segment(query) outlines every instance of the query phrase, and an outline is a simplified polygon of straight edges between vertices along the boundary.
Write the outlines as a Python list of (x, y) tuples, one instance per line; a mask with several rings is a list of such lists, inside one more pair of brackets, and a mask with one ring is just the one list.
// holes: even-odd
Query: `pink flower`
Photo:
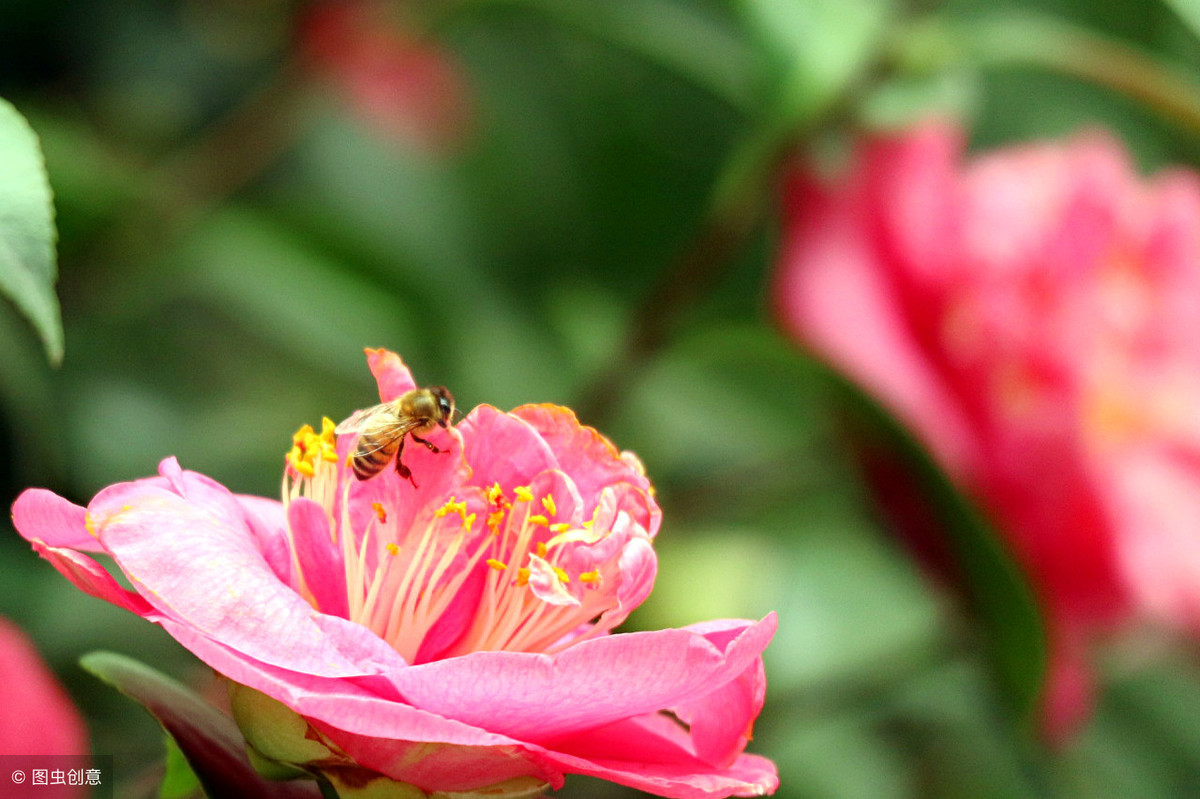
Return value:
[(89, 753), (86, 725), (68, 696), (38, 655), (32, 644), (20, 629), (4, 619), (0, 619), (0, 698), (0, 755), (64, 755), (83, 756)]
[(460, 73), (446, 54), (428, 41), (423, 41), (393, 17), (395, 8), (373, 0), (324, 0), (314, 6), (299, 30), (302, 46), (319, 76), (323, 77), (340, 91), (364, 119), (388, 137), (433, 147), (452, 143), (466, 130), (469, 114), (468, 93)]
[(986, 508), (1028, 570), (1048, 616), (1052, 662), (1045, 710), (1050, 733), (1066, 731), (1086, 712), (1089, 692), (1085, 648), (1095, 635), (1143, 618), (1200, 630), (1200, 286), (1200, 186), (1195, 175), (1176, 171), (1143, 182), (1118, 144), (1102, 133), (999, 151), (959, 164), (962, 134), (951, 124), (933, 122), (903, 135), (864, 143), (850, 172), (833, 185), (799, 173), (789, 189), (786, 242), (773, 295), (788, 331), (865, 386), (914, 430), (953, 477)]
[[(506, 413), (481, 405), (455, 427), (427, 434), (440, 454), (410, 442), (402, 453), (416, 486), (389, 467), (372, 479), (358, 482), (345, 462), (356, 436), (335, 436), (332, 421), (298, 432), (283, 480), (283, 502), (233, 494), (210, 479), (163, 460), (159, 476), (112, 486), (97, 494), (86, 510), (41, 489), (26, 490), (12, 508), (16, 526), (43, 556), (80, 588), (156, 622), (218, 672), (281, 703), (303, 718), (300, 740), (426, 791), (468, 791), (523, 777), (560, 787), (565, 773), (590, 774), (671, 798), (766, 794), (778, 786), (772, 762), (743, 752), (765, 693), (761, 654), (773, 634), (776, 619), (716, 621), (676, 630), (609, 634), (648, 595), (657, 569), (652, 543), (661, 514), (639, 462), (557, 405), (530, 405)], [(396, 354), (373, 349), (367, 356), (385, 402), (415, 387), (409, 372)], [(137, 590), (124, 590), (84, 551), (110, 554)]]

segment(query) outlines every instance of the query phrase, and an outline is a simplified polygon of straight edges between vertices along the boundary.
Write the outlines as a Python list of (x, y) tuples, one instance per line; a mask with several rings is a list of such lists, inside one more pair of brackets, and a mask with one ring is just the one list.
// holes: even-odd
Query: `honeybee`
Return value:
[(411, 471), (402, 461), (401, 457), (406, 437), (436, 453), (444, 451), (421, 436), (440, 426), (447, 429), (455, 409), (453, 397), (444, 386), (411, 389), (394, 400), (355, 412), (335, 428), (335, 434), (360, 434), (349, 460), (357, 480), (366, 480), (378, 474), (393, 458), (397, 473), (416, 487)]

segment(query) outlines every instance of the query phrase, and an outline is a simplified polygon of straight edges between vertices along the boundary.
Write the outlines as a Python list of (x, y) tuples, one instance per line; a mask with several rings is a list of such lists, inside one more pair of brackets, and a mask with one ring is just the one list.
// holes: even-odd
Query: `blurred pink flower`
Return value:
[[(66, 693), (40, 658), (27, 636), (11, 622), (0, 619), (0, 698), (0, 755), (64, 755), (81, 756), (89, 754), (88, 736), (84, 722)], [(82, 788), (74, 794), (84, 795)]]
[(325, 0), (314, 5), (299, 29), (300, 42), (317, 75), (331, 82), (350, 102), (360, 115), (386, 136), (437, 148), (458, 139), (467, 125), (469, 114), (468, 92), (454, 62), (438, 47), (419, 38), (393, 17), (396, 7), (372, 0)]
[[(360, 482), (345, 463), (355, 436), (336, 436), (328, 418), (319, 434), (307, 426), (297, 433), (284, 478), (283, 502), (233, 494), (208, 478), (163, 460), (159, 476), (108, 487), (83, 509), (45, 490), (27, 489), (13, 506), (14, 524), (36, 549), (80, 588), (158, 623), (217, 671), (288, 706), (356, 763), (427, 791), (467, 791), (526, 776), (560, 787), (564, 773), (589, 774), (672, 798), (767, 794), (778, 785), (772, 762), (743, 752), (766, 691), (761, 656), (776, 627), (773, 614), (759, 622), (729, 620), (661, 631), (609, 634), (649, 593), (657, 569), (652, 543), (661, 515), (640, 463), (560, 406), (529, 405), (508, 413), (480, 405), (455, 427), (428, 434), (441, 453), (410, 444), (402, 454), (418, 485), (389, 469)], [(386, 402), (415, 387), (409, 371), (393, 352), (370, 350), (367, 358)], [(86, 552), (107, 552), (137, 590), (124, 590)]]
[(866, 142), (858, 151), (853, 168), (833, 184), (799, 172), (787, 193), (786, 239), (773, 293), (780, 318), (793, 335), (866, 387), (914, 430), (953, 477), (985, 506), (1031, 575), (1047, 614), (1052, 661), (1044, 714), (1051, 735), (1069, 731), (1087, 712), (1090, 692), (1085, 650), (1090, 639), (1130, 621), (1147, 618), (1200, 630), (1200, 299), (1200, 184), (1192, 173), (1164, 172), (1148, 182), (1138, 178), (1119, 144), (1102, 133), (999, 151), (959, 164), (963, 134), (951, 123), (931, 122), (903, 135)]

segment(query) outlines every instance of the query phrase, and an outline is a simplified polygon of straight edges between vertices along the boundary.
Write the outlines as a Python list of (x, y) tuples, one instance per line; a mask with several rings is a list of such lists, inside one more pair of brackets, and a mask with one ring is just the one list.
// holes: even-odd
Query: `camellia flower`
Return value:
[(782, 323), (808, 347), (855, 378), (913, 429), (957, 482), (984, 505), (1030, 574), (1048, 621), (1051, 662), (1044, 713), (1050, 734), (1066, 732), (1087, 712), (1089, 696), (1086, 646), (1096, 635), (1144, 618), (1200, 629), (1200, 305), (1200, 186), (1195, 175), (1174, 170), (1143, 182), (1118, 144), (1102, 133), (1001, 151), (959, 164), (962, 136), (952, 123), (931, 122), (903, 135), (869, 141), (860, 149), (853, 169), (834, 185), (797, 173), (788, 193), (787, 233), (774, 295)]
[[(0, 618), (0, 674), (5, 676), (0, 683), (0, 755), (59, 755), (82, 756), (89, 754), (88, 738), (85, 724), (69, 697), (39, 656), (26, 635), (9, 621)], [(72, 795), (84, 795), (85, 791), (79, 788)]]
[[(438, 453), (410, 442), (402, 454), (411, 482), (389, 466), (372, 479), (356, 480), (347, 461), (356, 436), (335, 434), (333, 422), (298, 431), (284, 471), (283, 502), (237, 495), (167, 458), (158, 476), (108, 487), (84, 509), (39, 488), (25, 491), (12, 508), (16, 527), (56, 568), (81, 588), (158, 623), (232, 683), (235, 716), (256, 755), (321, 772), (337, 785), (360, 784), (366, 777), (345, 778), (347, 767), (364, 768), (425, 791), (524, 793), (562, 785), (564, 773), (590, 774), (671, 798), (767, 794), (778, 786), (772, 762), (743, 752), (766, 690), (760, 655), (776, 629), (773, 614), (758, 622), (727, 620), (662, 631), (609, 634), (650, 591), (657, 567), (652, 544), (661, 514), (639, 461), (556, 405), (529, 405), (509, 413), (478, 406), (457, 426), (427, 434)], [(410, 373), (395, 353), (372, 349), (367, 356), (385, 402), (415, 388)], [(137, 590), (125, 590), (84, 551), (109, 553)]]

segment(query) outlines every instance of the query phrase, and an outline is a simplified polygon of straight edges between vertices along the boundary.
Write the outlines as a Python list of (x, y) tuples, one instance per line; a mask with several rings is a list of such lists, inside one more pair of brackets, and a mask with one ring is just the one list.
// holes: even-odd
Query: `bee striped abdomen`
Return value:
[(392, 459), (395, 454), (402, 437), (389, 441), (385, 441), (381, 444), (363, 434), (358, 442), (351, 459), (351, 465), (357, 479), (364, 480), (371, 478), (382, 470)]

